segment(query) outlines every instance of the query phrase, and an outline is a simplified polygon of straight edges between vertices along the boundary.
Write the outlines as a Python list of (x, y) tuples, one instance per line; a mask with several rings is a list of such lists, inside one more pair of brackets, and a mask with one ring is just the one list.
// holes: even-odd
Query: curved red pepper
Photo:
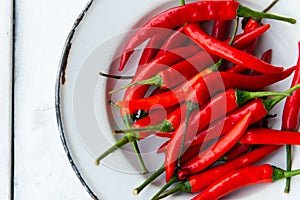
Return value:
[(276, 67), (257, 58), (251, 55), (239, 50), (232, 47), (217, 40), (205, 33), (199, 25), (195, 23), (190, 23), (184, 27), (184, 30), (187, 35), (202, 48), (203, 48), (210, 53), (226, 59), (232, 62), (243, 66), (249, 69), (252, 69), (259, 72), (266, 73), (270, 73), (274, 74), (279, 73), (283, 70), (283, 67)]
[(174, 89), (167, 92), (161, 94), (148, 97), (142, 99), (138, 99), (129, 101), (125, 101), (117, 102), (118, 106), (124, 104), (133, 109), (140, 109), (147, 110), (155, 105), (159, 105), (163, 107), (167, 107), (184, 101), (191, 97), (193, 97), (189, 99), (197, 99), (197, 104), (202, 105), (208, 100), (209, 96), (213, 96), (214, 94), (227, 88), (236, 88), (246, 90), (257, 90), (284, 79), (288, 77), (294, 70), (294, 67), (293, 67), (286, 70), (279, 74), (272, 74), (249, 76), (251, 75), (234, 74), (226, 72), (213, 72), (206, 75), (198, 74), (193, 77), (187, 82), (182, 85), (180, 85)]
[(249, 144), (244, 144), (238, 143), (223, 156), (218, 160), (225, 161), (229, 161), (247, 152), (251, 147), (251, 145)]
[[(300, 92), (299, 90), (295, 90), (297, 91), (294, 91), (292, 96), (288, 97), (285, 103), (284, 110), (282, 118), (282, 129), (290, 130), (294, 130), (296, 131), (299, 127), (300, 120), (299, 122), (300, 116)], [(300, 42), (298, 43), (299, 51), (298, 61), (297, 63), (295, 72), (291, 86), (294, 86), (300, 83)]]
[(184, 34), (183, 27), (179, 27), (179, 28), (167, 38), (167, 40), (165, 40), (158, 51), (156, 55), (156, 57), (159, 57), (166, 53), (167, 51), (183, 46), (187, 41), (188, 37)]
[[(257, 12), (241, 5), (237, 2), (233, 1), (202, 1), (198, 2), (192, 3), (172, 8), (161, 13), (157, 15), (150, 20), (138, 31), (133, 36), (128, 42), (122, 54), (120, 63), (119, 70), (123, 69), (127, 61), (133, 52), (136, 47), (148, 38), (152, 36), (158, 32), (153, 30), (154, 27), (157, 27), (169, 29), (173, 29), (182, 25), (189, 22), (195, 22), (209, 20), (231, 20), (236, 18), (236, 16), (245, 17), (249, 17), (268, 18), (280, 20), (285, 21), (290, 23), (294, 23), (297, 21), (295, 19), (287, 18), (266, 13)], [(165, 36), (160, 39), (165, 41)]]
[(181, 192), (195, 193), (199, 192), (203, 190), (219, 178), (225, 174), (234, 170), (242, 168), (248, 166), (257, 162), (269, 155), (278, 149), (281, 146), (273, 145), (266, 145), (253, 150), (226, 163), (219, 165), (213, 167), (198, 174), (192, 175), (188, 177), (182, 169), (178, 173), (178, 178), (185, 181), (177, 185), (173, 188), (165, 192), (158, 197), (162, 198), (169, 195), (180, 191)]
[(161, 41), (157, 39), (160, 37), (157, 35), (156, 35), (151, 38), (150, 39), (143, 51), (140, 59), (138, 64), (139, 66), (142, 65), (149, 63), (156, 55), (156, 52), (157, 54), (159, 47), (160, 49)]
[[(176, 162), (180, 155), (182, 141), (189, 141), (194, 138), (198, 130), (200, 130), (210, 124), (210, 123), (232, 111), (241, 105), (245, 103), (249, 99), (258, 97), (263, 95), (267, 95), (267, 93), (253, 93), (252, 92), (253, 96), (242, 91), (230, 89), (224, 92), (219, 94), (211, 99), (211, 101), (200, 109), (200, 110), (191, 114), (189, 123), (187, 120), (189, 119), (182, 120), (179, 126), (172, 135), (167, 147), (166, 152), (165, 158), (166, 176), (166, 181), (169, 181), (173, 174), (175, 170)], [(249, 116), (249, 123), (251, 122), (251, 118)]]
[[(219, 59), (215, 56), (211, 55), (204, 51), (201, 51), (195, 55), (172, 66), (161, 71), (152, 78), (136, 82), (133, 82), (118, 89), (111, 92), (117, 91), (121, 89), (136, 85), (143, 84), (148, 84), (157, 86), (163, 88), (172, 88), (177, 85), (184, 81), (188, 80), (190, 78), (194, 75), (198, 73), (208, 66), (211, 65)], [(232, 46), (242, 49), (256, 38), (262, 34), (271, 27), (269, 25), (266, 25), (259, 27), (250, 32), (240, 34), (236, 36), (234, 42), (233, 40)], [(229, 43), (231, 40), (225, 40), (224, 43)], [(215, 71), (215, 69), (209, 71)]]
[(251, 119), (251, 112), (250, 112), (240, 120), (234, 127), (230, 129), (226, 135), (220, 139), (210, 148), (200, 153), (195, 157), (185, 164), (181, 166), (181, 169), (187, 171), (191, 174), (202, 171), (203, 170), (207, 167), (214, 163), (217, 160), (236, 144), (247, 128), (250, 123)]
[(198, 195), (191, 200), (206, 200), (219, 199), (229, 193), (242, 187), (262, 183), (271, 183), (284, 178), (295, 176), (300, 174), (300, 170), (289, 171), (285, 171), (277, 167), (273, 166), (269, 164), (264, 164), (256, 166), (249, 166), (241, 169), (235, 170), (226, 174), (217, 180), (208, 187)]
[[(285, 130), (291, 130), (295, 131), (298, 130), (299, 126), (300, 112), (300, 91), (294, 91), (292, 96), (288, 97), (285, 103), (282, 118), (282, 129)], [(292, 82), (291, 86), (293, 86), (300, 83), (300, 42), (298, 42), (298, 59), (294, 76)], [(291, 146), (287, 144), (286, 149), (286, 158), (287, 170), (291, 170), (292, 164), (292, 159)], [(288, 178), (286, 182), (286, 185), (285, 192), (288, 193), (290, 189), (290, 178)]]
[(230, 28), (231, 21), (229, 20), (215, 20), (212, 28), (211, 35), (213, 37), (221, 41), (226, 39), (228, 36)]
[(295, 145), (300, 145), (300, 135), (298, 132), (292, 131), (275, 130), (271, 129), (263, 128), (253, 128), (255, 129), (251, 129), (247, 130), (243, 136), (240, 141), (241, 144), (265, 144), (282, 145), (286, 144)]
[[(148, 38), (155, 34), (153, 30), (152, 32), (150, 28), (157, 27), (169, 29), (173, 29), (186, 23), (186, 22), (216, 19), (221, 19), (228, 20), (236, 18), (236, 12), (238, 8), (239, 4), (236, 2), (221, 1), (219, 2), (208, 2), (202, 1), (200, 2), (192, 3), (172, 8), (161, 13), (154, 17), (143, 26), (128, 42), (122, 55), (120, 63), (119, 70), (123, 69), (127, 61), (133, 52), (136, 47)], [(165, 36), (160, 39), (165, 41)]]
[[(157, 73), (161, 70), (167, 68), (168, 66), (180, 61), (188, 57), (193, 55), (199, 51), (199, 47), (182, 47), (168, 52), (162, 56), (153, 60), (153, 61), (148, 64), (143, 66), (142, 68), (138, 68), (136, 74), (132, 80), (132, 82), (134, 82), (145, 79), (149, 78)], [(145, 85), (141, 86), (135, 86), (131, 87), (126, 90), (124, 95), (123, 100), (132, 100), (142, 98), (146, 93), (149, 86)], [(120, 107), (120, 112), (122, 117), (126, 115), (130, 115), (134, 113), (137, 109), (132, 109), (125, 105)]]

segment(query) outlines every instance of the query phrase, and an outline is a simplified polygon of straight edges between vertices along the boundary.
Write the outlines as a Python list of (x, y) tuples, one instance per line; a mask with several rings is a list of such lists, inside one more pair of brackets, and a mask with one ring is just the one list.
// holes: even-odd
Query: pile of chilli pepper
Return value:
[[(299, 52), (298, 59), (293, 66), (282, 67), (272, 64), (272, 49), (268, 49), (260, 56), (256, 51), (265, 32), (272, 28), (268, 21), (277, 20), (292, 24), (296, 23), (296, 19), (271, 14), (270, 11), (277, 1), (273, 2), (262, 11), (255, 11), (234, 0), (225, 1), (199, 1), (188, 3), (180, 0), (180, 5), (173, 7), (158, 14), (145, 23), (127, 42), (120, 59), (119, 71), (128, 66), (128, 61), (134, 54), (136, 47), (145, 44), (130, 84), (109, 92), (111, 95), (125, 88), (124, 97), (117, 102), (109, 102), (118, 110), (126, 128), (122, 130), (113, 130), (114, 134), (123, 134), (123, 137), (96, 159), (96, 165), (108, 155), (125, 145), (131, 143), (143, 173), (149, 173), (139, 149), (139, 140), (146, 140), (151, 136), (164, 138), (166, 142), (157, 147), (157, 153), (165, 153), (163, 165), (149, 176), (142, 184), (134, 189), (134, 194), (140, 193), (144, 188), (161, 175), (165, 174), (165, 184), (151, 199), (160, 199), (178, 192), (195, 193), (194, 200), (207, 199), (218, 199), (239, 188), (249, 185), (261, 183), (269, 183), (286, 178), (286, 186), (284, 191), (288, 193), (290, 189), (291, 177), (300, 174), (300, 170), (292, 170), (292, 145), (300, 145), (299, 123), (300, 109), (300, 53), (300, 41), (295, 51)], [(255, 164), (281, 148), (286, 148), (286, 159), (286, 166), (284, 170), (269, 164)], [(284, 91), (269, 91), (265, 88), (289, 77), (292, 79), (291, 86)], [(281, 101), (285, 101), (282, 116), (270, 115), (270, 111)], [(282, 120), (281, 130), (274, 130), (268, 120), (275, 117)], [(153, 28), (161, 28), (173, 31), (152, 31)]]

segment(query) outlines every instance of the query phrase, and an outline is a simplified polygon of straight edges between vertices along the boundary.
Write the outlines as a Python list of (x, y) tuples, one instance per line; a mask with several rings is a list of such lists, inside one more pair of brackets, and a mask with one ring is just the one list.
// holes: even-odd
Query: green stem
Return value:
[[(137, 140), (132, 140), (134, 141), (131, 141), (132, 146), (135, 153), (137, 157), (138, 161), (139, 164), (143, 174), (147, 174), (149, 172), (147, 168), (140, 152)], [(131, 137), (133, 136), (128, 136)]]
[[(137, 135), (134, 135), (127, 133), (125, 136), (131, 143), (134, 151), (138, 160), (138, 162), (142, 171), (143, 175), (144, 174), (148, 173), (148, 171), (145, 164), (139, 149), (137, 141), (139, 139), (135, 136)], [(132, 115), (126, 115), (122, 117), (124, 123), (126, 127), (126, 128), (130, 128), (133, 122), (132, 121)]]
[(158, 199), (161, 199), (166, 197), (170, 195), (178, 192), (182, 192), (191, 193), (191, 186), (189, 182), (190, 181), (185, 181), (177, 185), (173, 188), (169, 190), (168, 190), (160, 195), (159, 195)]
[(98, 165), (99, 165), (100, 161), (108, 155), (116, 150), (121, 147), (129, 143), (130, 141), (128, 137), (124, 136), (123, 138), (119, 140), (112, 146), (103, 153), (95, 160), (95, 164)]
[(150, 199), (153, 200), (161, 199), (160, 195), (168, 188), (173, 184), (176, 182), (180, 181), (179, 180), (177, 176), (173, 176), (158, 192)]
[[(265, 108), (268, 112), (269, 111), (278, 103), (286, 97), (284, 96), (279, 96), (269, 99), (263, 100), (264, 106), (265, 104)], [(289, 93), (291, 93), (300, 88), (300, 84), (296, 85), (294, 87), (290, 88), (284, 92)]]
[[(291, 159), (292, 153), (291, 154), (292, 149), (292, 146), (290, 145), (286, 145), (286, 171), (291, 171), (292, 165), (292, 157)], [(291, 178), (289, 177), (290, 178), (286, 178), (286, 183), (284, 191), (285, 193), (289, 193), (290, 189)]]
[(159, 87), (162, 87), (164, 84), (162, 77), (161, 78), (160, 74), (158, 74), (156, 75), (151, 78), (144, 80), (133, 82), (123, 86), (117, 89), (110, 91), (109, 94), (112, 94), (116, 92), (120, 91), (129, 87), (133, 87), (132, 86), (145, 84), (152, 85)]
[(255, 11), (247, 7), (240, 5), (239, 6), (237, 10), (237, 16), (244, 17), (264, 18), (265, 18), (277, 20), (283, 21), (294, 24), (296, 23), (296, 19), (280, 16), (272, 14), (266, 13)]
[(150, 132), (154, 131), (163, 132), (171, 132), (173, 131), (172, 124), (167, 120), (163, 120), (165, 121), (160, 124), (151, 126), (148, 126), (144, 128), (131, 129), (129, 128), (130, 129), (118, 130), (113, 130), (113, 133), (132, 133), (145, 131)]
[(236, 98), (236, 102), (238, 105), (238, 106), (242, 105), (249, 100), (252, 99), (260, 97), (273, 96), (277, 96), (285, 98), (285, 97), (290, 95), (290, 93), (288, 92), (274, 92), (270, 91), (252, 92), (244, 91), (236, 89), (235, 88)]
[(133, 190), (133, 192), (136, 196), (137, 195), (148, 185), (154, 180), (162, 174), (165, 170), (165, 166), (163, 164), (159, 169), (148, 178), (139, 186)]
[(183, 154), (185, 147), (185, 142), (188, 128), (189, 122), (190, 117), (193, 111), (199, 107), (199, 105), (191, 101), (187, 101), (186, 104), (186, 112), (185, 127), (182, 140), (181, 142), (179, 154), (178, 159), (177, 166), (180, 167), (181, 163), (180, 164), (181, 159), (180, 159), (182, 154)]
[(272, 165), (273, 171), (272, 178), (272, 182), (274, 182), (281, 179), (285, 178), (289, 178), (300, 174), (300, 169), (296, 170), (288, 171), (286, 171), (280, 168), (273, 166)]
[(185, 5), (185, 0), (180, 0), (180, 4), (181, 6)]

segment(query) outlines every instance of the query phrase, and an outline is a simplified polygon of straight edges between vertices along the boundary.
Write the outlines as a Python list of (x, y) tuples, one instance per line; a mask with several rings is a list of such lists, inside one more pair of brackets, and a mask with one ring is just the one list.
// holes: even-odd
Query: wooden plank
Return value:
[(90, 199), (90, 197), (76, 176), (67, 158), (60, 139), (56, 120), (54, 91), (57, 71), (64, 44), (68, 34), (75, 20), (88, 1), (82, 0), (54, 0), (50, 1), (44, 0), (40, 1), (28, 0), (16, 0), (16, 57), (15, 102), (15, 172), (14, 199)]
[(11, 0), (9, 1), (0, 1), (0, 52), (0, 78), (1, 82), (0, 87), (0, 142), (0, 150), (1, 154), (0, 159), (0, 186), (0, 199), (10, 199), (11, 163), (11, 122), (12, 82), (12, 31), (13, 5), (13, 1)]

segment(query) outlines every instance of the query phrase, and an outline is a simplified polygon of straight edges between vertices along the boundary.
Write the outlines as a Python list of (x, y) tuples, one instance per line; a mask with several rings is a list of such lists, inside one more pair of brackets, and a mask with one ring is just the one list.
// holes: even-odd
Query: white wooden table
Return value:
[[(65, 153), (60, 139), (55, 116), (55, 82), (60, 58), (66, 38), (76, 18), (87, 2), (87, 0), (38, 0), (0, 0), (0, 102), (0, 178), (0, 199), (75, 199), (92, 199), (83, 187), (73, 171)], [(13, 13), (15, 13), (15, 26), (13, 26)], [(13, 42), (13, 32), (16, 38)]]

